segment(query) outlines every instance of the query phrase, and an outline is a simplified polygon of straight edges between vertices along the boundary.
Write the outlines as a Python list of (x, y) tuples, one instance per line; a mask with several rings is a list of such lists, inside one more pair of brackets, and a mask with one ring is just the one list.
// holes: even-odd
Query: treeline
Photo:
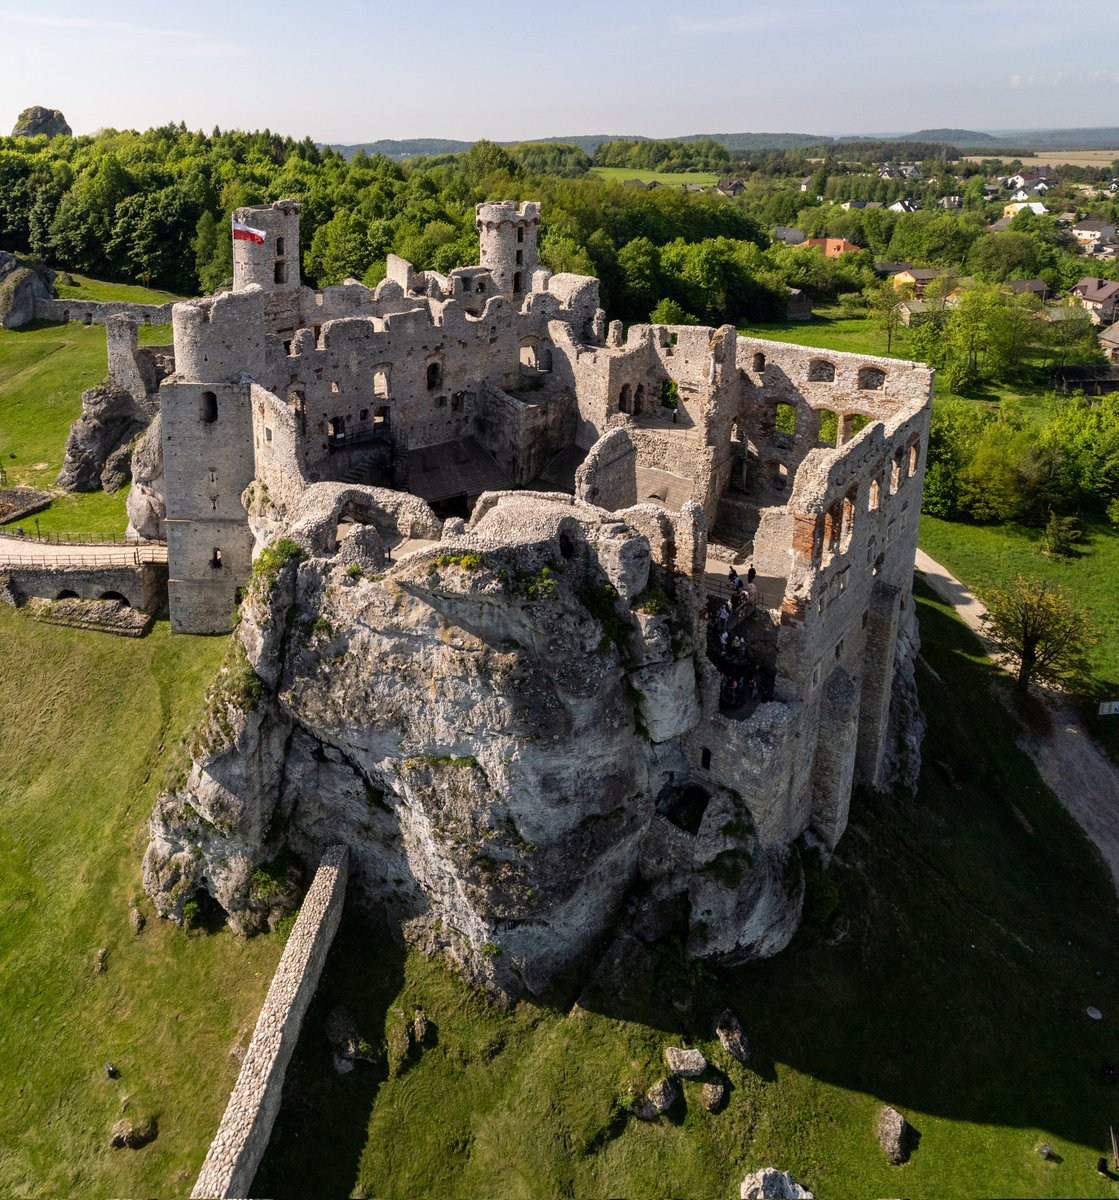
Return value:
[(998, 412), (987, 412), (958, 401), (940, 401), (933, 409), (922, 511), (947, 519), (965, 517), (978, 521), (1046, 524), (1052, 514), (1104, 515), (1119, 526), (1119, 395), (1093, 400), (1053, 395), (1046, 402), (1047, 416), (1040, 427), (1002, 406)]
[(603, 167), (620, 167), (671, 172), (698, 171), (721, 172), (731, 164), (732, 156), (725, 146), (713, 140), (682, 141), (664, 140), (616, 140), (599, 146), (594, 156), (593, 165)]

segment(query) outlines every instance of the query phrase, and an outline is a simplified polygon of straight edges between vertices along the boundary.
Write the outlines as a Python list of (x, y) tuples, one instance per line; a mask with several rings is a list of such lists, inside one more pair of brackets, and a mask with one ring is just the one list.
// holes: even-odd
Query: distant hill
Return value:
[(958, 147), (970, 147), (996, 143), (996, 139), (987, 133), (972, 130), (943, 128), (925, 129), (893, 139), (899, 141), (911, 141), (929, 143), (942, 143)]
[[(766, 150), (799, 149), (851, 143), (904, 142), (954, 146), (962, 150), (981, 150), (1005, 147), (1031, 147), (1038, 150), (1079, 150), (1119, 148), (1119, 126), (1044, 130), (1006, 130), (982, 131), (946, 128), (926, 129), (899, 135), (845, 135), (839, 138), (827, 135), (799, 133), (701, 133), (684, 135), (669, 140), (684, 142), (710, 140), (720, 143), (733, 153)], [(474, 142), (433, 137), (401, 140), (384, 140), (355, 144), (331, 144), (330, 148), (350, 158), (362, 151), (370, 155), (382, 154), (401, 161), (413, 157), (465, 153)], [(520, 145), (525, 141), (574, 145), (592, 157), (599, 144), (618, 140), (647, 141), (654, 140), (643, 135), (602, 134), (545, 137), (499, 142), (503, 146)]]
[(1010, 130), (992, 131), (993, 139), (1000, 145), (1010, 142), (1029, 145), (1038, 150), (1072, 150), (1119, 149), (1119, 127), (1089, 127), (1089, 128)]

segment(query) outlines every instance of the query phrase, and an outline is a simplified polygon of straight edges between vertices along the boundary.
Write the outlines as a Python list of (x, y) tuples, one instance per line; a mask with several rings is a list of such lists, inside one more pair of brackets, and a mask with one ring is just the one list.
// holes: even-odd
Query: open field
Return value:
[[(4, 648), (0, 687), (0, 1036), (0, 1194), (7, 1196), (186, 1196), (239, 1070), (229, 1048), (246, 1042), (282, 947), (279, 934), (247, 942), (227, 932), (191, 935), (160, 921), (145, 899), (139, 902), (148, 924), (138, 937), (129, 928), (128, 906), (141, 896), (141, 863), (150, 811), (170, 752), (194, 716), (225, 648), (225, 639), (171, 637), (166, 621), (140, 642), (41, 625), (0, 605), (0, 641)], [(159, 1138), (139, 1151), (109, 1149), (109, 1131), (122, 1114), (129, 1118), (156, 1115)], [(104, 974), (93, 974), (97, 949), (108, 950)], [(121, 1078), (107, 1079), (102, 1063), (115, 1063)]]
[[(62, 465), (66, 438), (73, 422), (81, 412), (81, 393), (106, 377), (105, 331), (103, 327), (39, 323), (20, 330), (0, 330), (0, 460), (7, 483), (51, 489)], [(126, 522), (125, 509), (126, 490), (111, 496), (101, 493), (62, 495), (39, 518), (41, 530), (73, 529), (123, 532)], [(168, 344), (171, 339), (170, 325), (139, 327), (141, 345)]]
[(92, 279), (79, 273), (68, 272), (74, 284), (64, 284), (56, 280), (55, 286), (59, 298), (99, 301), (125, 301), (133, 303), (157, 305), (182, 298), (171, 293), (138, 285), (114, 283)]
[(694, 171), (686, 172), (664, 172), (640, 170), (628, 168), (616, 168), (592, 167), (590, 173), (612, 182), (623, 182), (629, 179), (637, 179), (646, 183), (655, 181), (668, 186), (682, 186), (686, 184), (695, 184), (703, 186), (712, 186), (720, 179), (716, 173)]
[[(271, 1196), (374, 1195), (381, 1197), (674, 1196), (730, 1200), (744, 1171), (777, 1164), (828, 1200), (898, 1195), (928, 1199), (974, 1195), (1057, 1197), (1114, 1195), (1114, 1186), (1094, 1171), (1117, 1109), (1115, 1092), (1100, 1079), (1100, 1061), (1117, 1053), (1113, 1011), (1119, 1000), (1112, 941), (1117, 904), (1103, 865), (1014, 744), (1018, 730), (991, 694), (998, 677), (963, 624), (918, 584), (925, 662), (918, 679), (930, 725), (918, 797), (858, 797), (832, 873), (840, 905), (829, 927), (808, 927), (781, 956), (725, 972), (697, 972), (665, 950), (608, 982), (501, 1013), (470, 992), (446, 969), (345, 923), (303, 1032), (275, 1134), (254, 1190)], [(699, 1107), (696, 1084), (685, 1084), (686, 1105), (655, 1127), (626, 1116), (626, 1098), (664, 1073), (662, 1048), (690, 1040), (728, 1072), (733, 1088), (726, 1111), (710, 1116)], [(350, 1008), (368, 1040), (390, 1039), (420, 1006), (438, 1031), (429, 1047), (386, 1067), (361, 1066), (345, 1078), (334, 1075), (322, 1029), (326, 1015), (340, 1001)], [(885, 1100), (905, 1112), (922, 1137), (909, 1165), (889, 1167), (872, 1136), (877, 1105)], [(728, 1002), (742, 1018), (755, 1050), (748, 1069), (732, 1062), (711, 1037), (711, 1020)], [(1046, 1163), (1035, 1151), (1047, 1141), (1062, 1159)], [(1084, 1016), (1090, 1003), (1105, 1011), (1102, 1024)]]
[[(1119, 158), (1119, 148), (1115, 149), (1060, 151), (1047, 151), (1019, 160), (1023, 168), (1038, 167), (1057, 167), (1065, 165), (1092, 167), (1097, 166), (1103, 171), (1109, 170), (1113, 162)], [(983, 155), (966, 156), (965, 161), (980, 162), (990, 157)], [(1015, 159), (1003, 157), (1002, 161), (1009, 164)]]

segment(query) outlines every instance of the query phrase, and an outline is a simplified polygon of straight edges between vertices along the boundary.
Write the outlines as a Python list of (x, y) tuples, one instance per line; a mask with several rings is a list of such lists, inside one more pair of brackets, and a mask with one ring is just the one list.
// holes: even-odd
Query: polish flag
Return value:
[(238, 222), (234, 220), (232, 225), (233, 235), (233, 240), (249, 241), (258, 244), (264, 244), (266, 236), (266, 231), (254, 228)]

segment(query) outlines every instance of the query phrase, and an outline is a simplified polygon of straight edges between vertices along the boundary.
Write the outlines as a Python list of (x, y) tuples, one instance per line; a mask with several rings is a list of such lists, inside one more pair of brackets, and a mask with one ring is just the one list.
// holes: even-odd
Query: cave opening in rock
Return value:
[(669, 795), (661, 807), (662, 814), (673, 824), (693, 836), (698, 833), (707, 807), (711, 798), (709, 793), (697, 784), (689, 784), (678, 791)]

